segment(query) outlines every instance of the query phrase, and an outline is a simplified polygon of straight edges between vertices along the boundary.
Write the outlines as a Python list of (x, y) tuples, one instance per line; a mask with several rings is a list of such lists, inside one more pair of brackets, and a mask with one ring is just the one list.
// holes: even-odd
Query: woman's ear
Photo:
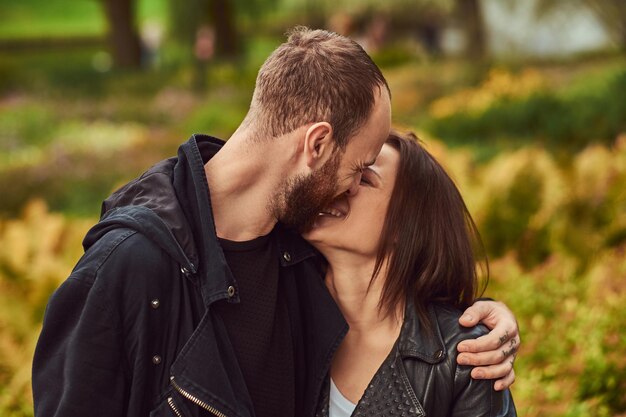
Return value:
[(318, 122), (311, 125), (307, 130), (305, 134), (304, 145), (304, 149), (303, 149), (306, 162), (309, 168), (313, 170), (320, 168), (328, 160), (329, 160), (335, 149), (336, 144), (334, 139), (332, 126), (327, 122)]

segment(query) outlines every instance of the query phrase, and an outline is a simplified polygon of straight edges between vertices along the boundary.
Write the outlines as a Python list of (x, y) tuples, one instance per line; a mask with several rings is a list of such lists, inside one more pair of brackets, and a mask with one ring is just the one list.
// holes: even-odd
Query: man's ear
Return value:
[(304, 154), (308, 167), (312, 169), (312, 170), (320, 168), (330, 157), (332, 155), (336, 145), (333, 135), (333, 130), (331, 125), (327, 122), (318, 122), (313, 124), (307, 129), (304, 140)]

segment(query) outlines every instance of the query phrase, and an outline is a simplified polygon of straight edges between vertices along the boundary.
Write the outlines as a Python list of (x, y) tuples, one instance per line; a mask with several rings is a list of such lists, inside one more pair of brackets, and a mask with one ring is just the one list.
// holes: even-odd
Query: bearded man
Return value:
[[(33, 390), (36, 416), (170, 416), (273, 417), (312, 416), (333, 353), (346, 331), (346, 323), (322, 281), (316, 252), (294, 231), (306, 228), (324, 207), (342, 193), (357, 193), (362, 170), (374, 162), (390, 131), (391, 115), (389, 88), (381, 72), (357, 43), (327, 31), (298, 28), (271, 55), (260, 69), (248, 115), (227, 142), (204, 135), (194, 135), (180, 147), (177, 157), (160, 162), (137, 179), (122, 187), (104, 202), (100, 222), (90, 230), (84, 241), (85, 253), (68, 278), (49, 301), (33, 364)], [(501, 378), (499, 390), (513, 383), (512, 358), (496, 349), (503, 343), (518, 345), (517, 326), (511, 312), (501, 303), (482, 301), (469, 308), (467, 326), (484, 319), (493, 331), (482, 340), (469, 341), (465, 349), (488, 353), (463, 355), (471, 363), (490, 366), (477, 369), (483, 376)]]

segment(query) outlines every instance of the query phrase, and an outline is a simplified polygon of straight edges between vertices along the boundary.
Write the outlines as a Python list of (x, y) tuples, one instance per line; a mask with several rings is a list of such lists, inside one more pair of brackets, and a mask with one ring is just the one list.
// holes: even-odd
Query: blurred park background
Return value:
[(298, 24), (327, 28), (357, 39), (380, 65), (392, 88), (394, 121), (401, 128), (415, 130), (455, 177), (479, 226), (491, 260), (491, 281), (486, 295), (506, 302), (518, 316), (523, 343), (516, 365), (517, 380), (512, 390), (521, 416), (626, 416), (626, 2), (620, 0), (119, 0), (1, 0), (0, 5), (0, 417), (32, 416), (31, 361), (47, 299), (82, 254), (81, 239), (98, 217), (101, 200), (119, 185), (136, 176), (160, 159), (175, 154), (178, 145), (196, 131), (228, 138), (246, 113), (259, 65), (284, 38), (287, 29)]

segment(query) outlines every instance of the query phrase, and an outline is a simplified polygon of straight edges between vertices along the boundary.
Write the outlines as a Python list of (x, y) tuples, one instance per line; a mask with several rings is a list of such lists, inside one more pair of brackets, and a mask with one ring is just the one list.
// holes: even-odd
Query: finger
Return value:
[(481, 366), (487, 366), (499, 364), (503, 362), (507, 358), (503, 356), (502, 351), (496, 350), (491, 351), (475, 353), (461, 353), (457, 356), (457, 360), (458, 364), (462, 365)]
[(467, 352), (460, 353), (457, 357), (457, 361), (460, 365), (483, 366), (497, 365), (507, 360), (511, 360), (514, 362), (519, 346), (515, 340), (516, 339), (511, 339), (511, 340), (507, 347), (501, 347), (500, 349), (484, 352), (471, 353)]
[(466, 327), (470, 327), (475, 326), (478, 322), (484, 318), (489, 315), (490, 311), (488, 303), (481, 301), (477, 301), (471, 306), (466, 309), (461, 317), (460, 316), (459, 323)]
[(507, 360), (499, 364), (483, 367), (478, 367), (474, 368), (471, 372), (471, 376), (475, 379), (502, 379), (506, 376), (513, 371), (513, 359)]
[(520, 340), (517, 331), (517, 327), (513, 326), (500, 330), (496, 328), (489, 333), (476, 339), (468, 339), (463, 341), (458, 344), (457, 348), (459, 352), (484, 352), (496, 350), (500, 350), (500, 348), (505, 348), (508, 350), (518, 347)]
[(494, 389), (497, 391), (501, 391), (509, 388), (515, 381), (515, 373), (513, 368), (509, 374), (508, 374), (503, 378), (496, 381), (494, 385)]

